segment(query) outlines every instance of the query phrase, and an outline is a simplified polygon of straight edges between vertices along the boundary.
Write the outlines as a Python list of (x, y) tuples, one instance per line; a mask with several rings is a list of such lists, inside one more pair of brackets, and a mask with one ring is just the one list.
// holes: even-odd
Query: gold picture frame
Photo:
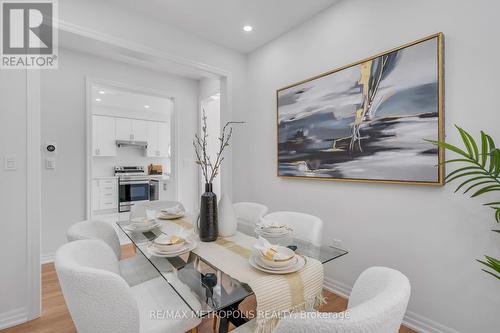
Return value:
[[(300, 171), (293, 170), (293, 175), (287, 174), (288, 171), (280, 173), (280, 93), (285, 93), (291, 89), (348, 69), (358, 65), (371, 64), (377, 60), (382, 61), (389, 58), (393, 54), (399, 54), (399, 51), (435, 39), (437, 44), (436, 48), (437, 52), (436, 58), (437, 64), (437, 139), (444, 142), (444, 53), (444, 34), (440, 32), (375, 55), (318, 75), (286, 86), (276, 91), (277, 147), (277, 177), (284, 179), (308, 179), (351, 182), (387, 183), (398, 184), (406, 184), (421, 185), (442, 186), (444, 182), (445, 169), (444, 168), (444, 149), (436, 147), (437, 155), (437, 162), (432, 166), (436, 168), (437, 176), (436, 180), (422, 180), (388, 179), (341, 177), (317, 176), (314, 174), (316, 170), (311, 171), (308, 163), (304, 167), (307, 172), (313, 174), (300, 175)], [(362, 151), (360, 134), (356, 139), (359, 146), (359, 154)], [(349, 138), (352, 143), (356, 134), (352, 134)], [(282, 163), (281, 167), (285, 166), (289, 167), (287, 163)], [(335, 148), (335, 144), (337, 140), (333, 140), (333, 148)], [(365, 117), (365, 113), (361, 112), (361, 117)], [(354, 126), (355, 122), (351, 122), (349, 126)], [(382, 66), (380, 73), (384, 70)], [(364, 98), (362, 104), (366, 103)], [(352, 113), (356, 115), (355, 121), (358, 113)], [(299, 165), (299, 162), (292, 162)], [(359, 92), (364, 96), (364, 92)], [(356, 83), (360, 84), (361, 80)], [(379, 83), (383, 80), (379, 79)], [(298, 165), (295, 169), (299, 169)]]

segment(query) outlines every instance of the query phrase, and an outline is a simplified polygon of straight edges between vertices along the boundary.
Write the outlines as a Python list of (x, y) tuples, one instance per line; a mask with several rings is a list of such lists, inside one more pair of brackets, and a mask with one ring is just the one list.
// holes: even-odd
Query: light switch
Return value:
[(55, 169), (56, 167), (56, 160), (51, 158), (47, 158), (46, 157), (45, 162), (46, 169)]
[(10, 170), (8, 171), (16, 170), (17, 168), (17, 162), (15, 158), (16, 157), (4, 155), (4, 170)]

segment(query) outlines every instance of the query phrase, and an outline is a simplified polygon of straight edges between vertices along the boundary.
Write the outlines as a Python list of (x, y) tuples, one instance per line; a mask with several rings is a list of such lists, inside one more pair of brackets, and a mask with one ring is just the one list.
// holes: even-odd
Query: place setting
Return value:
[(156, 219), (156, 212), (153, 210), (146, 210), (146, 217), (141, 217), (131, 218), (129, 224), (123, 227), (128, 231), (133, 232), (144, 232), (152, 230), (156, 228), (160, 227), (160, 223)]
[(192, 234), (181, 228), (167, 234), (164, 232), (156, 238), (147, 246), (147, 250), (150, 255), (158, 257), (175, 257), (189, 252), (196, 248), (198, 244), (192, 236)]
[(260, 237), (254, 247), (255, 250), (249, 259), (250, 265), (261, 271), (272, 274), (287, 274), (300, 271), (306, 264), (306, 258), (297, 254), (290, 248), (278, 245), (274, 245), (262, 237)]
[(256, 224), (255, 230), (256, 234), (265, 238), (280, 238), (288, 236), (293, 232), (293, 229), (288, 225), (281, 222), (263, 218), (260, 222)]
[(178, 205), (172, 207), (162, 208), (158, 214), (156, 218), (164, 220), (169, 220), (176, 219), (184, 217), (186, 213), (182, 205), (178, 204)]

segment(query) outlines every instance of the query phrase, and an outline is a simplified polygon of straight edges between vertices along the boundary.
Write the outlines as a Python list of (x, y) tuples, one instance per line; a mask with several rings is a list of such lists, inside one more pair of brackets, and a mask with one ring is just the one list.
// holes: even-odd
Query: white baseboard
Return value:
[(28, 321), (28, 313), (27, 309), (23, 307), (6, 312), (0, 314), (0, 330), (1, 330), (18, 325), (24, 323)]
[(54, 260), (55, 253), (47, 253), (45, 254), (41, 254), (40, 263), (43, 264), (52, 263)]
[[(411, 311), (407, 311), (404, 317), (403, 321), (403, 325), (417, 332), (422, 333), (461, 333), (454, 329), (448, 327), (430, 319)], [(324, 282), (324, 288), (344, 298), (348, 298), (352, 290), (352, 286), (350, 286), (325, 275)]]

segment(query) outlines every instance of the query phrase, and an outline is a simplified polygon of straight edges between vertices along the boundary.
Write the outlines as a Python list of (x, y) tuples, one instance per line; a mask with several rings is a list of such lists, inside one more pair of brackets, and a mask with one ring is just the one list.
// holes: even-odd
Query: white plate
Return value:
[(159, 219), (168, 220), (177, 219), (185, 216), (185, 212), (184, 212), (177, 214), (168, 214), (166, 213), (162, 212), (158, 214), (157, 218)]
[[(154, 219), (150, 219), (148, 220), (144, 217), (138, 217), (130, 219), (131, 224), (138, 224), (145, 223), (143, 224), (151, 223), (155, 223), (155, 221)], [(147, 220), (146, 222), (144, 221)]]
[(197, 242), (193, 240), (189, 241), (187, 241), (182, 248), (177, 251), (173, 252), (169, 252), (169, 253), (157, 251), (154, 247), (153, 244), (148, 245), (147, 248), (148, 253), (153, 256), (160, 257), (176, 257), (185, 253), (187, 253), (191, 251), (197, 247)]
[(293, 266), (288, 269), (284, 270), (280, 270), (268, 269), (261, 267), (256, 261), (256, 255), (252, 255), (249, 259), (249, 261), (250, 265), (259, 270), (270, 274), (287, 274), (296, 272), (301, 270), (306, 264), (306, 258), (302, 256), (298, 255), (296, 256), (298, 260), (297, 261)]
[(288, 265), (281, 267), (272, 267), (268, 265), (263, 261), (259, 255), (256, 255), (255, 260), (256, 264), (265, 269), (275, 271), (283, 271), (288, 270), (297, 264), (298, 260), (298, 256), (295, 256)]
[(160, 227), (160, 223), (156, 222), (153, 222), (155, 223), (145, 225), (141, 227), (140, 226), (136, 226), (131, 224), (124, 226), (124, 229), (131, 232), (140, 232), (149, 231), (154, 229)]
[(288, 229), (279, 232), (271, 232), (273, 233), (267, 232), (261, 228), (256, 228), (255, 230), (256, 234), (266, 237), (282, 237), (291, 234), (291, 231)]

